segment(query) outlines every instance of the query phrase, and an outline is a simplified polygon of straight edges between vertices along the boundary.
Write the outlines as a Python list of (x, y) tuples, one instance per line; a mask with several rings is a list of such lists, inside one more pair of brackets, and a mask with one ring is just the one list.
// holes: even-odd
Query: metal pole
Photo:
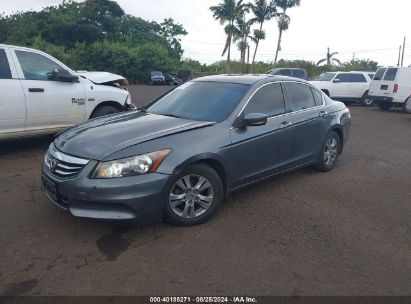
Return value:
[(400, 44), (399, 48), (398, 61), (397, 66), (399, 67), (400, 66), (401, 58), (401, 53), (402, 47)]
[(404, 60), (405, 47), (406, 41), (406, 37), (404, 37), (404, 39), (402, 51), (401, 68), (402, 66), (403, 68)]
[(249, 74), (249, 67), (250, 53), (250, 46), (246, 47), (248, 48), (247, 63), (247, 74)]

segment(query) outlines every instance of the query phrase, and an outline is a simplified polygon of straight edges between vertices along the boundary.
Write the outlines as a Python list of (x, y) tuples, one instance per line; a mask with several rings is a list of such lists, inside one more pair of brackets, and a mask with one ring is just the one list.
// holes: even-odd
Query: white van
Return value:
[(394, 106), (401, 106), (407, 113), (411, 113), (411, 103), (410, 99), (411, 93), (411, 67), (384, 67), (377, 71), (371, 84), (369, 92), (370, 98), (377, 102), (381, 110), (388, 110)]
[(0, 44), (0, 140), (41, 134), (56, 133), (61, 130), (93, 118), (134, 108), (131, 102), (130, 94), (118, 85), (126, 81), (124, 77), (106, 72), (75, 72), (53, 57), (43, 52), (27, 48)]

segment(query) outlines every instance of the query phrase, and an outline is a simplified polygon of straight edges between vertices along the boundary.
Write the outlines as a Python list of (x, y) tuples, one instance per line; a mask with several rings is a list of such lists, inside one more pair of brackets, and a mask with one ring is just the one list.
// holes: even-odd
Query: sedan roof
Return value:
[(275, 76), (267, 74), (261, 74), (253, 75), (247, 74), (249, 75), (221, 75), (207, 76), (195, 79), (192, 81), (198, 81), (219, 82), (236, 83), (243, 84), (247, 84), (252, 85), (258, 82), (265, 80), (274, 80), (278, 81), (295, 80), (301, 81), (301, 79), (291, 78), (293, 77), (279, 76)]

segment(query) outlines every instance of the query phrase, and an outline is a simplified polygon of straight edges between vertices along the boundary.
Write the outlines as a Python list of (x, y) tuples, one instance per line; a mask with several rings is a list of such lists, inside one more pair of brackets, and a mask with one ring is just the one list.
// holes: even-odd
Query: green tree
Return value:
[(277, 63), (279, 51), (281, 50), (281, 46), (282, 36), (284, 31), (288, 30), (290, 22), (290, 18), (286, 13), (288, 10), (292, 8), (300, 5), (300, 0), (274, 0), (277, 7), (281, 9), (281, 13), (279, 14), (278, 15), (278, 21), (279, 35), (277, 45), (276, 53), (274, 63), (275, 64)]
[(253, 23), (259, 23), (259, 29), (255, 29), (253, 33), (253, 38), (252, 38), (255, 43), (255, 48), (252, 60), (251, 71), (252, 72), (256, 56), (260, 41), (266, 39), (266, 34), (263, 28), (264, 22), (268, 21), (277, 16), (277, 10), (276, 6), (275, 1), (271, 0), (269, 3), (267, 0), (255, 0), (255, 2), (250, 5), (251, 10), (254, 16), (250, 21)]
[(184, 36), (188, 34), (181, 24), (175, 23), (173, 19), (172, 18), (168, 18), (163, 21), (160, 25), (160, 29), (159, 33), (171, 46), (179, 57), (181, 57), (183, 53), (180, 36)]
[(327, 53), (326, 58), (320, 60), (317, 64), (318, 65), (320, 65), (325, 62), (327, 66), (332, 66), (335, 62), (337, 65), (341, 65), (341, 61), (333, 57), (339, 53), (337, 52), (330, 53), (330, 49), (328, 46), (327, 50)]
[(227, 52), (227, 67), (226, 69), (227, 73), (230, 73), (231, 47), (232, 41), (234, 36), (236, 32), (235, 21), (243, 15), (248, 8), (248, 4), (244, 4), (242, 0), (222, 0), (224, 1), (216, 6), (210, 7), (214, 18), (219, 21), (221, 25), (226, 25), (224, 29), (227, 36), (226, 42), (222, 54), (223, 57)]

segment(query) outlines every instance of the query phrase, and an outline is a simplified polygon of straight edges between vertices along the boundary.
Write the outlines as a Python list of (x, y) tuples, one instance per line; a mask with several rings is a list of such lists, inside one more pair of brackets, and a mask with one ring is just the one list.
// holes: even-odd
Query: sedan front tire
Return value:
[(223, 200), (224, 196), (224, 188), (220, 177), (217, 172), (207, 165), (199, 164), (195, 164), (187, 169), (180, 175), (175, 180), (168, 192), (168, 199), (165, 210), (165, 219), (168, 223), (179, 226), (189, 226), (201, 224), (209, 219), (216, 211)]

